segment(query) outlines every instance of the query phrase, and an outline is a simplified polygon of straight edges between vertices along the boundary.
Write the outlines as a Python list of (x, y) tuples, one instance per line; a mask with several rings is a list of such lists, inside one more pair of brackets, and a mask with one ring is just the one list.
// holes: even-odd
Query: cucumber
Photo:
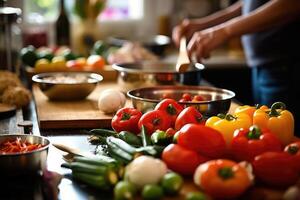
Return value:
[(136, 135), (127, 131), (121, 131), (118, 135), (119, 138), (131, 145), (138, 146), (142, 146), (142, 143), (139, 137)]
[(117, 165), (117, 161), (114, 159), (110, 157), (106, 156), (98, 156), (94, 158), (90, 158), (78, 156), (75, 156), (74, 159), (75, 162), (79, 162), (83, 163), (96, 165), (99, 166), (103, 166), (112, 167)]
[(135, 199), (135, 198), (137, 191), (137, 190), (133, 184), (129, 182), (125, 181), (121, 181), (119, 182), (118, 182), (114, 189), (114, 199), (117, 200), (131, 200)]
[(94, 174), (105, 175), (107, 173), (108, 173), (109, 168), (105, 166), (100, 166), (94, 165), (78, 162), (74, 162), (70, 163), (64, 163), (60, 166), (71, 169), (73, 173), (74, 172), (78, 172)]
[(183, 185), (183, 179), (179, 174), (172, 172), (171, 172), (164, 175), (161, 181), (161, 185), (165, 193), (169, 195), (174, 195), (178, 194)]
[(112, 137), (107, 137), (107, 140), (106, 138), (107, 145), (113, 145), (132, 155), (134, 155), (136, 152), (136, 148), (130, 145), (124, 141), (118, 138)]
[(113, 131), (114, 130), (104, 129), (92, 129), (90, 132), (91, 135), (95, 135), (104, 137), (115, 136), (113, 137), (118, 137), (118, 136), (117, 132)]
[(142, 143), (144, 147), (151, 145), (151, 141), (149, 136), (147, 135), (147, 131), (145, 126), (143, 125), (142, 124), (141, 135), (142, 139)]
[(108, 190), (110, 187), (111, 186), (103, 176), (97, 176), (89, 174), (76, 172), (77, 173), (72, 173), (73, 178), (80, 181), (86, 184), (94, 187), (100, 189), (104, 190)]
[(60, 166), (65, 167), (71, 169), (73, 175), (76, 174), (80, 173), (89, 175), (97, 177), (101, 176), (102, 177), (109, 183), (112, 184), (116, 184), (117, 180), (118, 182), (118, 177), (117, 173), (108, 167), (103, 166), (99, 166), (77, 162), (73, 162), (71, 163), (64, 163)]
[[(123, 149), (127, 147), (122, 147), (121, 149), (120, 145), (127, 144), (124, 146), (127, 146), (128, 144), (125, 142), (123, 140), (112, 137), (108, 137), (106, 140), (106, 142), (108, 146), (108, 151), (110, 155), (111, 156), (117, 160), (125, 164), (129, 163), (133, 158), (133, 153), (135, 153), (135, 148), (129, 145), (130, 146), (129, 147), (126, 152), (125, 150)], [(132, 154), (131, 155), (128, 151), (132, 152)]]
[(143, 199), (148, 200), (158, 200), (162, 198), (163, 196), (163, 189), (158, 185), (150, 184), (143, 186), (142, 195)]

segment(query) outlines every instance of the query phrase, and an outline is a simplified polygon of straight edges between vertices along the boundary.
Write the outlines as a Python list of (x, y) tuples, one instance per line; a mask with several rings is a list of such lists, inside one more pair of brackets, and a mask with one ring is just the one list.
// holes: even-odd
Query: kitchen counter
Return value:
[[(11, 133), (17, 130), (13, 124), (17, 123), (21, 120), (31, 120), (33, 123), (33, 134), (46, 136), (50, 139), (51, 143), (62, 143), (66, 145), (78, 148), (84, 151), (95, 151), (95, 146), (89, 144), (87, 140), (87, 136), (85, 131), (81, 129), (71, 129), (39, 130), (36, 112), (35, 111), (35, 105), (32, 101), (27, 109), (19, 110), (17, 111), (17, 115), (14, 115), (4, 120), (0, 120), (0, 127), (11, 127), (6, 130), (0, 132), (5, 133)], [(50, 145), (48, 157), (48, 170), (54, 172), (54, 177), (48, 179), (52, 182), (56, 182), (51, 179), (58, 179), (62, 178), (60, 183), (58, 186), (59, 191), (58, 194), (58, 199), (64, 200), (73, 199), (112, 199), (112, 192), (105, 192), (91, 188), (77, 182), (73, 182), (70, 174), (70, 170), (59, 167), (63, 163), (62, 154), (63, 152)], [(3, 192), (5, 194), (1, 196), (6, 199), (20, 199), (20, 194), (23, 199), (46, 199), (50, 197), (49, 191), (55, 192), (52, 187), (45, 183), (45, 177), (36, 176), (38, 177), (27, 177), (20, 179), (13, 179), (9, 180), (4, 189), (0, 190), (0, 196)], [(265, 186), (258, 186), (249, 190), (241, 199), (256, 199), (262, 197), (262, 199), (275, 199), (283, 194), (284, 190), (276, 190), (264, 187)], [(191, 179), (186, 179), (186, 183), (182, 191), (182, 193), (196, 189), (192, 183)], [(232, 111), (238, 104), (233, 101), (231, 108)], [(183, 195), (176, 198), (168, 198), (174, 200), (183, 198)], [(59, 175), (59, 174), (63, 175), (63, 177)]]

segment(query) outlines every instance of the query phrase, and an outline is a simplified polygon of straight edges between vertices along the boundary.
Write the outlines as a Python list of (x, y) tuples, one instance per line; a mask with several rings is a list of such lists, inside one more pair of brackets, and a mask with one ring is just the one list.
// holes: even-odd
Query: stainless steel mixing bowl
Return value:
[(174, 63), (163, 62), (157, 61), (158, 62), (148, 61), (149, 62), (132, 63), (114, 64), (112, 67), (119, 72), (118, 80), (118, 84), (120, 85), (124, 92), (134, 89), (142, 87), (147, 87), (161, 85), (176, 85), (191, 84), (198, 85), (201, 80), (200, 71), (204, 69), (203, 65), (199, 63), (195, 64), (191, 64), (185, 73), (180, 73), (176, 71), (176, 64)]
[(17, 138), (21, 138), (22, 141), (26, 141), (33, 144), (41, 144), (44, 146), (36, 150), (24, 153), (18, 153), (0, 154), (0, 174), (10, 176), (30, 174), (37, 173), (42, 170), (46, 169), (46, 164), (49, 146), (50, 142), (47, 138), (40, 136), (31, 135), (17, 134), (4, 134), (0, 136), (0, 144), (4, 142), (14, 140)]
[(204, 97), (205, 101), (193, 102), (178, 102), (186, 106), (196, 106), (199, 111), (206, 117), (208, 117), (222, 113), (227, 113), (230, 107), (232, 98), (234, 99), (235, 93), (229, 90), (219, 88), (204, 86), (159, 86), (155, 87), (149, 87), (136, 89), (128, 91), (127, 95), (131, 98), (133, 106), (139, 110), (145, 112), (154, 108), (156, 104), (166, 97), (174, 99), (179, 101), (184, 93), (188, 93), (192, 95), (200, 95)]
[[(45, 73), (34, 75), (32, 78), (33, 82), (37, 83), (42, 92), (51, 100), (60, 101), (69, 101), (80, 100), (86, 98), (95, 88), (99, 82), (103, 80), (103, 78), (100, 74), (85, 72), (55, 72), (51, 73)], [(60, 76), (71, 77), (84, 77), (84, 81), (72, 82), (66, 82), (58, 80), (56, 81), (49, 81), (49, 77), (50, 78), (62, 77)]]

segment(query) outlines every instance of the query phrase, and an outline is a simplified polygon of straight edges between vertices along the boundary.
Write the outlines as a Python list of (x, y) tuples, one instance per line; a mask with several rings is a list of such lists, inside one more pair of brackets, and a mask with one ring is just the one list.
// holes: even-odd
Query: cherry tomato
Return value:
[(298, 171), (300, 172), (300, 141), (296, 142), (294, 142), (290, 144), (285, 147), (284, 151), (292, 155), (293, 155), (295, 161), (294, 162)]
[(178, 131), (179, 133), (177, 139), (177, 143), (181, 146), (195, 151), (207, 157), (212, 158), (219, 158), (223, 156), (226, 151), (226, 145), (225, 141), (220, 132), (207, 126), (194, 124), (188, 124), (184, 126)]
[(205, 124), (205, 120), (204, 120), (202, 115), (195, 107), (191, 106), (182, 110), (176, 119), (175, 124), (175, 130), (177, 130), (181, 129), (184, 125), (189, 123), (200, 124)]
[(124, 107), (126, 108), (123, 108), (119, 109), (112, 119), (111, 124), (112, 127), (116, 132), (127, 131), (138, 134), (139, 133), (138, 122), (140, 119), (142, 115), (142, 114), (139, 110), (132, 108)]
[(183, 109), (184, 108), (173, 99), (165, 99), (161, 101), (156, 105), (155, 110), (160, 110), (164, 112), (166, 116), (168, 116), (171, 121), (171, 126), (174, 126), (176, 119), (179, 114)]
[(164, 131), (171, 127), (171, 122), (164, 112), (160, 110), (152, 110), (154, 111), (150, 111), (144, 114), (143, 114), (138, 123), (138, 126), (140, 130), (142, 127), (143, 124), (148, 132), (146, 133), (150, 135), (157, 130), (162, 130)]
[(204, 97), (200, 95), (195, 95), (192, 100), (194, 102), (205, 101)]
[(207, 193), (213, 197), (218, 199), (222, 199), (235, 198), (241, 195), (251, 184), (251, 180), (246, 169), (234, 161), (222, 159), (212, 160), (200, 165), (196, 170), (194, 177), (194, 181), (196, 185), (200, 186), (203, 191)]
[(296, 183), (299, 177), (299, 175), (298, 171), (295, 167), (294, 162), (294, 157), (286, 152), (266, 152), (264, 153), (259, 155), (255, 157), (253, 162), (252, 163), (253, 168), (255, 176), (260, 180), (265, 183), (272, 186), (288, 186), (292, 185)]
[(183, 94), (181, 99), (185, 101), (191, 101), (192, 99), (192, 98), (191, 94), (187, 93), (185, 93)]
[(208, 159), (203, 156), (200, 155), (196, 152), (183, 147), (177, 144), (169, 144), (163, 151), (162, 156), (162, 160), (167, 164), (168, 168), (174, 171), (184, 175), (192, 175), (199, 164), (206, 162)]

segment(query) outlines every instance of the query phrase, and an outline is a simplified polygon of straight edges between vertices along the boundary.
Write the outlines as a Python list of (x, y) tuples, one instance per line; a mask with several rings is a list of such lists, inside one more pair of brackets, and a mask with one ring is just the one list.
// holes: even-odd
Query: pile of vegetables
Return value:
[[(221, 114), (204, 120), (201, 113), (193, 106), (184, 108), (173, 99), (165, 99), (156, 105), (154, 110), (143, 113), (133, 108), (122, 108), (117, 111), (111, 122), (113, 130), (99, 129), (94, 129), (90, 131), (89, 143), (101, 146), (99, 154), (109, 157), (118, 163), (115, 173), (123, 180), (117, 183), (114, 189), (115, 199), (133, 199), (138, 193), (145, 199), (160, 199), (162, 195), (173, 193), (166, 189), (165, 176), (174, 176), (178, 185), (183, 185), (180, 175), (193, 176), (194, 183), (204, 192), (213, 198), (236, 198), (243, 194), (255, 182), (260, 182), (270, 186), (281, 187), (291, 186), (299, 180), (300, 170), (300, 142), (294, 142), (293, 138), (294, 124), (293, 115), (286, 109), (284, 103), (276, 102), (269, 108), (265, 106), (239, 106), (233, 114)], [(203, 198), (203, 193), (191, 193), (186, 195), (186, 199)], [(181, 187), (177, 186), (174, 194), (178, 193)], [(125, 169), (125, 173), (119, 173)], [(109, 180), (109, 184), (115, 184)]]
[(86, 57), (82, 56), (83, 55), (78, 55), (72, 52), (70, 48), (64, 46), (53, 49), (48, 47), (41, 47), (36, 49), (32, 46), (28, 46), (23, 48), (20, 52), (21, 59), (23, 64), (34, 68), (35, 72), (40, 73), (44, 72), (67, 71), (93, 71), (100, 70), (104, 68), (106, 62), (104, 57), (97, 54), (93, 54)]

